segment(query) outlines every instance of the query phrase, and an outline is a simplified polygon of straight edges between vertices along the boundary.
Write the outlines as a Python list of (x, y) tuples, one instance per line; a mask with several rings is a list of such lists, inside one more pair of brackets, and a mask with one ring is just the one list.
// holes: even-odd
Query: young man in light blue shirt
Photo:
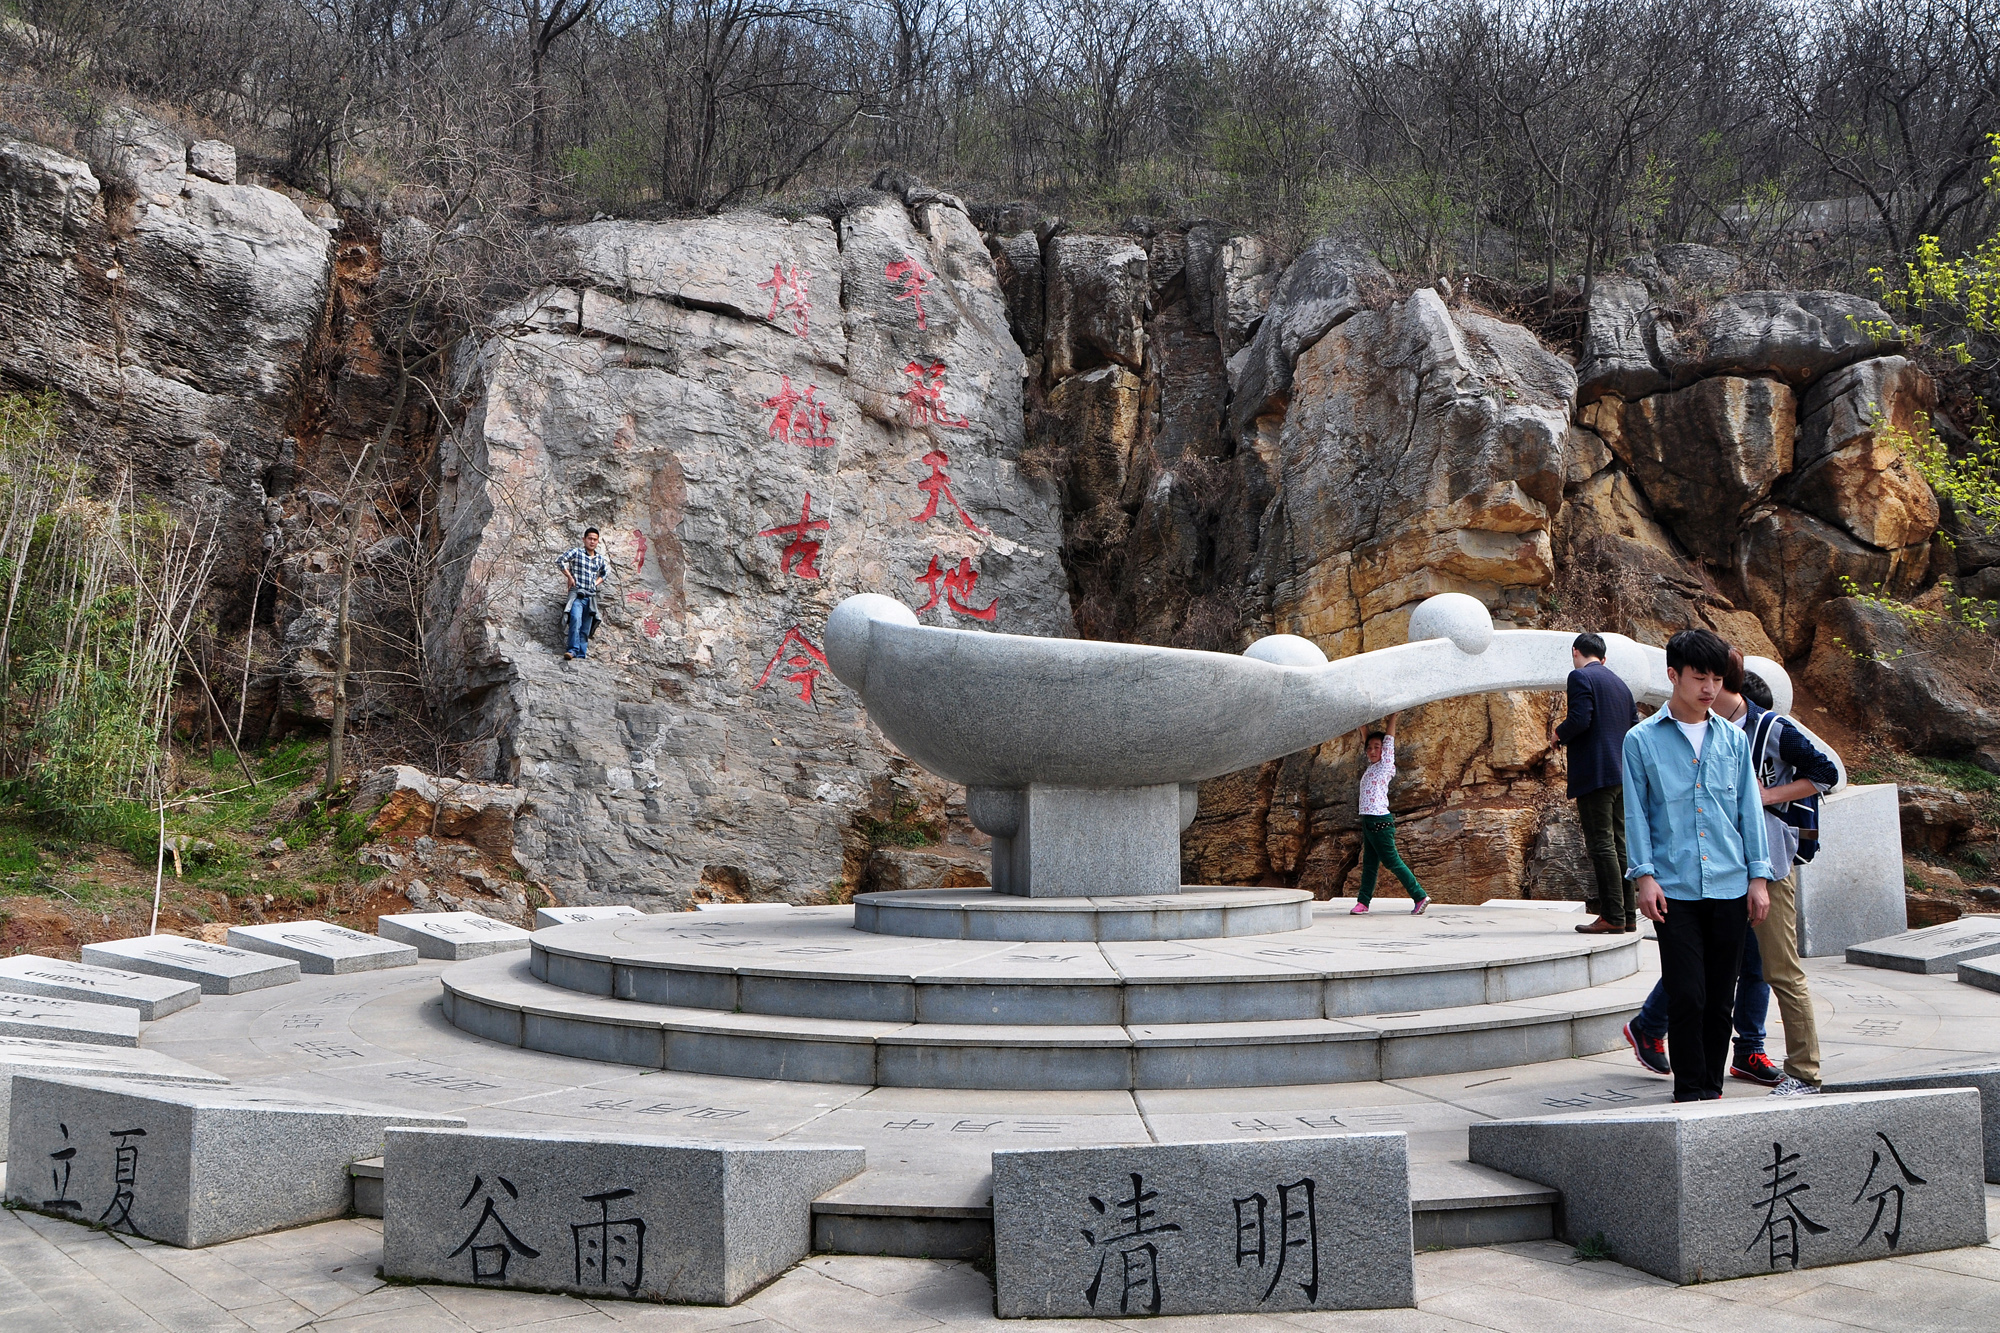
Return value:
[(1658, 924), (1662, 974), (1670, 1009), (1668, 1040), (1676, 1102), (1718, 1099), (1731, 1048), (1732, 1005), (1746, 931), (1768, 913), (1769, 856), (1760, 788), (1747, 736), (1709, 712), (1729, 667), (1729, 646), (1709, 630), (1685, 630), (1670, 639), (1666, 652), (1671, 695), (1666, 706), (1628, 731), (1623, 744), (1628, 854), (1640, 912)]

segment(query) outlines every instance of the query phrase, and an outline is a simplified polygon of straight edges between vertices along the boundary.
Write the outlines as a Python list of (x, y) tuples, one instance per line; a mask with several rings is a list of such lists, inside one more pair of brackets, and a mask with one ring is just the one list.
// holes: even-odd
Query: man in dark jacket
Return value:
[(1552, 740), (1569, 748), (1568, 795), (1575, 800), (1591, 859), (1596, 887), (1597, 920), (1576, 928), (1581, 933), (1636, 932), (1638, 917), (1634, 882), (1625, 878), (1626, 858), (1622, 760), (1623, 738), (1637, 720), (1634, 698), (1622, 680), (1605, 665), (1605, 643), (1596, 633), (1579, 634), (1572, 646), (1573, 669), (1567, 680), (1567, 717), (1552, 729)]

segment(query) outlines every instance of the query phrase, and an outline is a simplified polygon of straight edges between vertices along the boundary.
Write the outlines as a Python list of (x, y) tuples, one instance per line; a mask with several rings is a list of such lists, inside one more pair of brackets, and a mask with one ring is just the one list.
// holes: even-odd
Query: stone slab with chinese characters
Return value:
[(227, 938), (230, 944), (249, 950), (295, 961), (303, 972), (310, 974), (340, 974), (413, 964), (420, 957), (415, 947), (372, 936), (327, 922), (302, 921), (230, 927)]
[(99, 1044), (65, 1041), (33, 1036), (0, 1036), (0, 1127), (8, 1124), (12, 1083), (16, 1075), (51, 1077), (83, 1076), (126, 1079), (142, 1083), (218, 1085), (229, 1083), (227, 1078), (177, 1058), (151, 1050), (109, 1047)]
[(634, 918), (646, 915), (637, 909), (627, 906), (604, 906), (600, 907), (540, 907), (536, 908), (535, 923), (537, 929), (603, 920)]
[(1703, 1282), (1977, 1244), (1987, 1241), (1980, 1100), (1976, 1091), (1961, 1089), (1823, 1095), (1806, 1098), (1725, 1100), (1472, 1124), (1468, 1131), (1470, 1160), (1559, 1190), (1562, 1238), (1576, 1245), (1598, 1238), (1620, 1262), (1678, 1283)]
[(387, 914), (378, 919), (378, 935), (386, 940), (415, 947), (421, 957), (457, 961), (501, 952), (528, 948), (533, 933), (474, 912), (458, 912)]
[(1950, 1063), (1939, 1063), (1942, 1053), (1932, 1054), (1930, 1067), (1852, 1079), (1828, 1079), (1823, 1085), (1823, 1091), (1833, 1093), (1970, 1087), (1978, 1090), (1981, 1100), (1985, 1176), (1989, 1182), (2000, 1183), (2000, 1060), (1961, 1060)]
[(52, 996), (38, 996), (13, 992), (0, 988), (0, 1035), (47, 1038), (51, 1040), (136, 1048), (138, 1043), (139, 1017), (131, 1007), (91, 1003)]
[(157, 935), (85, 945), (82, 950), (83, 961), (198, 984), (204, 995), (231, 994), (298, 981), (301, 972), (297, 962), (258, 952), (171, 935)]
[(0, 987), (19, 993), (51, 996), (133, 1008), (142, 1021), (151, 1021), (199, 1002), (202, 992), (198, 984), (116, 968), (69, 962), (31, 954), (0, 959)]
[(368, 1103), (305, 1097), (275, 1089), (239, 1087), (144, 1086), (108, 1078), (15, 1076), (9, 1131), (8, 1202), (112, 1231), (191, 1248), (339, 1216), (351, 1207), (350, 1164), (380, 1152), (384, 1130), (390, 1125), (463, 1126), (459, 1117), (416, 1114)]
[(865, 1169), (862, 1148), (700, 1144), (609, 1134), (515, 1135), (479, 1132), (395, 1129), (388, 1133), (383, 1172), (383, 1272), (392, 1278), (720, 1305), (735, 1304), (805, 1257), (811, 1245), (811, 1200)]
[(1411, 1307), (1415, 1304), (1407, 1143), (1402, 1133), (1368, 1133), (1252, 1142), (1210, 1142), (994, 1152), (993, 1218), (998, 1315), (1047, 1318), (1246, 1313)]
[(1929, 974), (1954, 973), (1958, 963), (2000, 954), (2000, 915), (1971, 915), (1942, 924), (1850, 946), (1845, 955), (1847, 962), (1874, 967)]

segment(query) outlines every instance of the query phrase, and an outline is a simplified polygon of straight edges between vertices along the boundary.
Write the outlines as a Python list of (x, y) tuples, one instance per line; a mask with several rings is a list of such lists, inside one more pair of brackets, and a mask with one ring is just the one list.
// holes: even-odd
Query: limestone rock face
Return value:
[(1324, 237), (1308, 246), (1278, 279), (1263, 318), (1232, 381), (1229, 420), (1230, 433), (1240, 435), (1257, 417), (1283, 412), (1290, 398), (1294, 365), (1301, 353), (1339, 324), (1363, 308), (1367, 286), (1386, 281), (1388, 274), (1372, 255), (1348, 243)]
[(1655, 510), (1699, 557), (1720, 565), (1729, 563), (1742, 517), (1769, 495), (1775, 481), (1791, 470), (1796, 403), (1788, 387), (1770, 380), (1715, 377), (1674, 393), (1658, 394), (1628, 403), (1606, 398), (1593, 405), (1585, 416), (1617, 457), (1631, 469)]
[(1927, 543), (1940, 524), (1936, 496), (1894, 444), (1869, 436), (1831, 453), (1797, 475), (1787, 487), (1792, 504), (1835, 523), (1865, 544), (1882, 549), (1913, 547)]
[(1400, 642), (1410, 605), (1439, 591), (1469, 591), (1506, 618), (1526, 620), (1551, 572), (1550, 519), (1563, 493), (1563, 447), (1574, 389), (1573, 371), (1522, 329), (1470, 312), (1449, 312), (1434, 291), (1422, 290), (1384, 312), (1363, 312), (1337, 327), (1300, 358), (1275, 460), (1278, 499), (1265, 517), (1258, 559), (1276, 630), (1313, 637), (1331, 656)]
[(1832, 453), (1882, 433), (1911, 435), (1920, 427), (1919, 418), (1935, 411), (1937, 393), (1929, 376), (1903, 356), (1875, 357), (1834, 372), (1814, 384), (1801, 398), (1795, 451), (1797, 465), (1802, 469)]
[(1045, 375), (1051, 385), (1083, 370), (1114, 363), (1135, 371), (1141, 367), (1145, 344), (1144, 321), (1148, 284), (1146, 251), (1127, 238), (1063, 234), (1052, 240), (1049, 249), (1044, 336)]
[(31, 143), (0, 140), (0, 363), (12, 385), (60, 389), (87, 462), (107, 477), (125, 470), (139, 489), (184, 504), (219, 503), (227, 545), (255, 552), (261, 539), (264, 481), (282, 450), (302, 353), (320, 321), (329, 277), (328, 234), (277, 191), (223, 181), (215, 150), (201, 154), (201, 172), (188, 171), (188, 145), (173, 131), (130, 113), (114, 113), (86, 145), (97, 166)]
[(1751, 605), (1786, 658), (1813, 646), (1817, 611), (1824, 601), (1841, 597), (1848, 583), (1871, 594), (1879, 587), (1883, 596), (1905, 596), (1921, 587), (1928, 571), (1930, 548), (1926, 545), (1886, 552), (1858, 542), (1842, 530), (1807, 513), (1772, 504), (1759, 510), (1745, 523), (1743, 534), (1743, 578)]
[(1886, 737), (1900, 747), (1917, 753), (1971, 759), (1991, 771), (2000, 772), (2000, 710), (1995, 707), (1989, 648), (1976, 636), (1930, 630), (1893, 610), (1851, 597), (1829, 599), (1819, 610), (1805, 680), (1816, 695), (1849, 724)]
[(1210, 309), (1224, 358), (1233, 358), (1246, 342), (1271, 301), (1277, 277), (1268, 243), (1255, 236), (1234, 236), (1223, 243), (1218, 252), (1211, 279)]
[(1931, 785), (1911, 784), (1898, 787), (1899, 814), (1904, 849), (1941, 853), (1963, 839), (1977, 821), (1977, 812), (1971, 801), (1956, 790)]
[[(893, 754), (821, 657), (824, 616), (843, 597), (866, 590), (903, 598), (928, 624), (1062, 636), (1070, 622), (1054, 490), (1021, 475), (1023, 363), (993, 259), (961, 209), (932, 195), (910, 204), (885, 196), (832, 222), (739, 215), (665, 223), (598, 223), (576, 229), (577, 279), (525, 303), (518, 331), (474, 350), (461, 368), (474, 404), (442, 452), (446, 574), (430, 589), (434, 650), (445, 663), (470, 737), (486, 739), (487, 771), (526, 793), (514, 854), (567, 902), (708, 897), (810, 901), (859, 882), (870, 854), (858, 818), (892, 819), (901, 801), (938, 800), (937, 783)], [(589, 524), (601, 529), (613, 570), (588, 662), (564, 662), (559, 624), (566, 586), (555, 562)]]

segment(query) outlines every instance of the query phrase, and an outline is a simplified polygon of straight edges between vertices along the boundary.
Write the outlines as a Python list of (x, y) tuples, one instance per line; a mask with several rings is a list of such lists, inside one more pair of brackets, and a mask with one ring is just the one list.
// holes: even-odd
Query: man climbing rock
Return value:
[(568, 582), (569, 598), (565, 611), (566, 660), (586, 658), (589, 638), (593, 635), (598, 617), (597, 598), (609, 571), (608, 560), (597, 553), (600, 542), (600, 532), (594, 527), (586, 529), (581, 546), (569, 548), (558, 562)]

